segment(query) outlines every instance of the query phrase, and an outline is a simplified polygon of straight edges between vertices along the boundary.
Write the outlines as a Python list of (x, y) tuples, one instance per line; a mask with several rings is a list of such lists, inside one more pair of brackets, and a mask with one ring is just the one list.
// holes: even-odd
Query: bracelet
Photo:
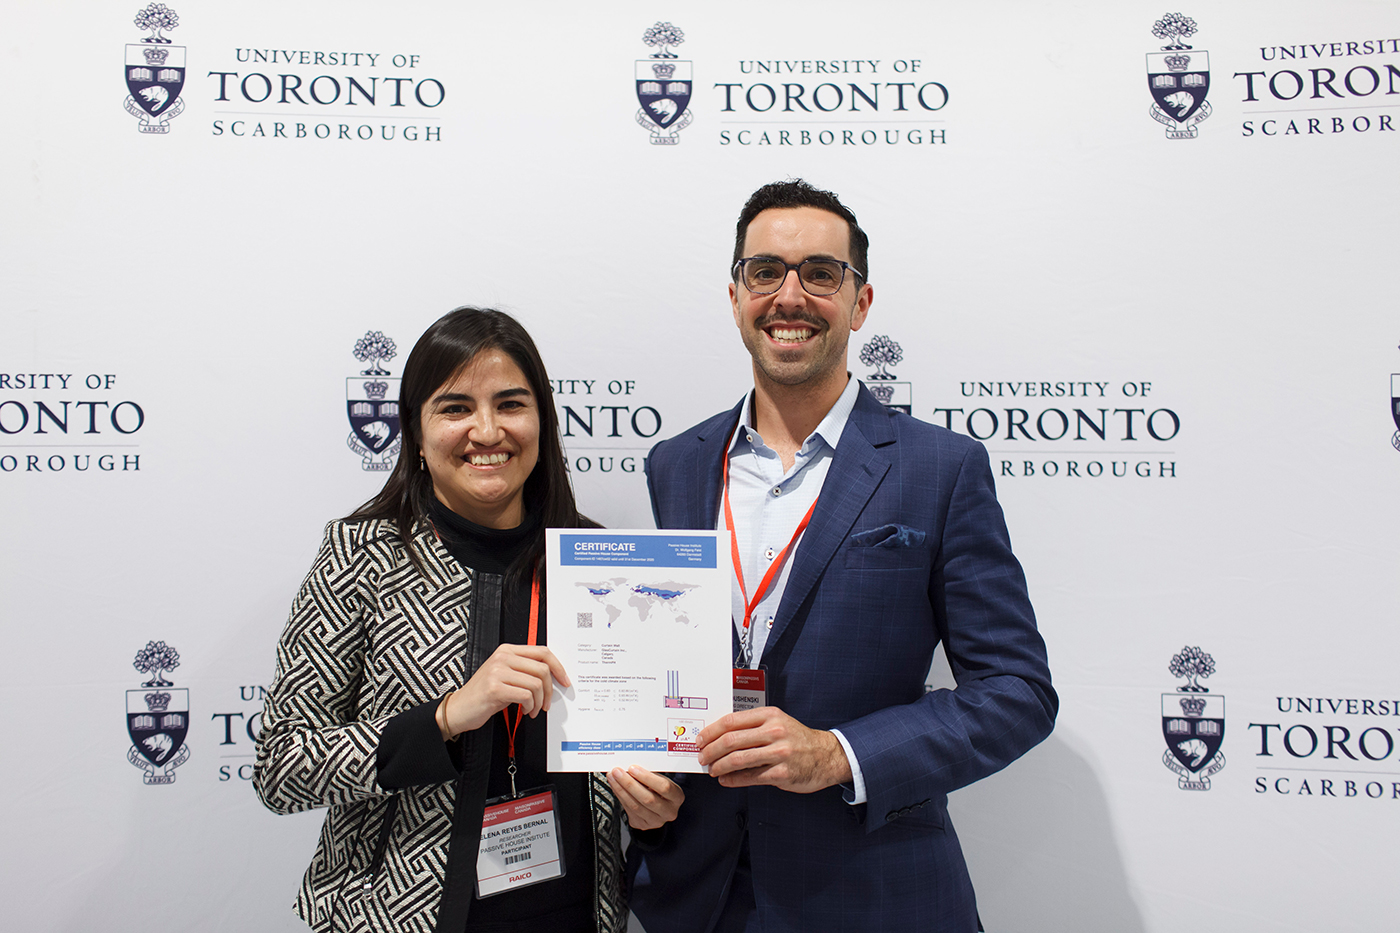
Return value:
[(435, 712), (435, 721), (439, 728), (445, 742), (451, 741), (457, 737), (456, 734), (452, 733), (446, 717), (446, 707), (449, 700), (454, 695), (455, 691), (450, 691), (441, 700)]

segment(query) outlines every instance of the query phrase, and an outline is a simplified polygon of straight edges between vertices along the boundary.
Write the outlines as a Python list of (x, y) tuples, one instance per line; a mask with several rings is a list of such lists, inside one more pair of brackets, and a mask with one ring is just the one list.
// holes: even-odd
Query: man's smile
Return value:
[(813, 335), (814, 331), (808, 327), (782, 327), (774, 326), (767, 331), (770, 337), (780, 343), (797, 343), (807, 340)]
[(757, 323), (757, 328), (767, 334), (772, 341), (780, 345), (796, 346), (811, 339), (823, 330), (824, 326), (820, 321), (812, 320), (803, 314), (790, 312), (781, 319), (775, 319), (776, 315)]

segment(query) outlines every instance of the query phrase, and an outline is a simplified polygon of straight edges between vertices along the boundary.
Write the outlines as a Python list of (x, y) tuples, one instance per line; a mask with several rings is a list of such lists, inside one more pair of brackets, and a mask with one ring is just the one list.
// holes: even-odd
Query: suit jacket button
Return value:
[(886, 822), (892, 822), (897, 819), (898, 815), (895, 811), (891, 811), (886, 814)]

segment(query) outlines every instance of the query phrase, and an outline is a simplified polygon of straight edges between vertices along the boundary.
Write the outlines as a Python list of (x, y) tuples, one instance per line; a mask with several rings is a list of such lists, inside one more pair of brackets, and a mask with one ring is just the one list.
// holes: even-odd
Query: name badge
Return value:
[(482, 898), (564, 876), (565, 868), (556, 821), (557, 800), (553, 786), (528, 791), (518, 798), (496, 798), (486, 802), (480, 840), (477, 867), (477, 897)]
[(766, 669), (761, 667), (757, 669), (733, 668), (733, 711), (737, 712), (758, 708), (767, 705), (766, 696)]

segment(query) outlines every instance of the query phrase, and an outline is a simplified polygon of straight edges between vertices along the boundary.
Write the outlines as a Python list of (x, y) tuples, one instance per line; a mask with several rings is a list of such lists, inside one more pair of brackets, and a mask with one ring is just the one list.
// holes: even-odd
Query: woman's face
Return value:
[(537, 400), (519, 366), (505, 351), (490, 349), (477, 354), (459, 374), (439, 387), (422, 407), (420, 414), (422, 437), (421, 451), (438, 500), (465, 519), (490, 528), (514, 528), (523, 520), (523, 486), (539, 460), (540, 419)]

